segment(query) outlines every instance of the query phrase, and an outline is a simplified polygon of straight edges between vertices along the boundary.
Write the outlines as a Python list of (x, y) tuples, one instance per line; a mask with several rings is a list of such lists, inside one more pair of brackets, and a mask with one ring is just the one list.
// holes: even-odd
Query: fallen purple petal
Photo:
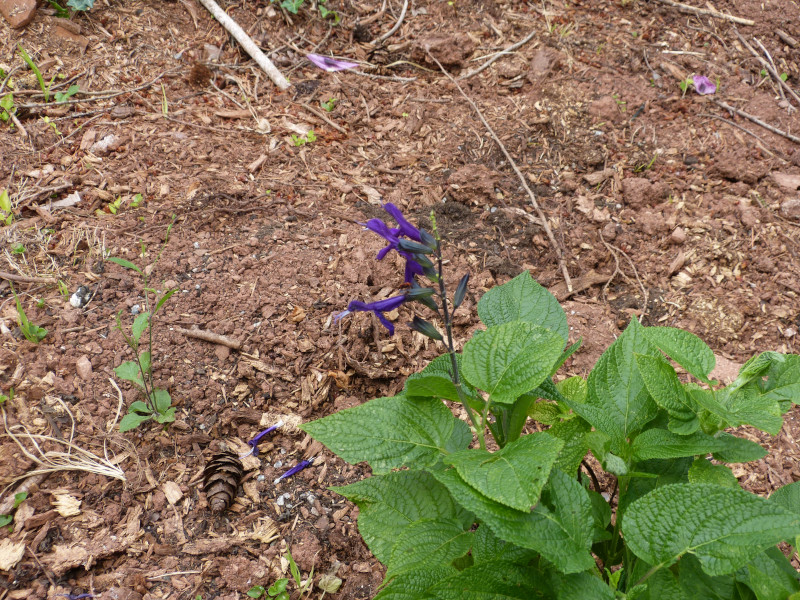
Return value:
[(258, 434), (252, 439), (247, 442), (252, 448), (249, 452), (245, 454), (240, 456), (240, 458), (244, 458), (251, 455), (257, 456), (259, 451), (258, 449), (258, 445), (263, 439), (267, 435), (283, 425), (283, 421), (279, 421), (276, 424), (264, 430)]
[(316, 457), (310, 458), (312, 459), (302, 461), (277, 478), (273, 481), (273, 485), (277, 485), (280, 481), (289, 477), (295, 474), (309, 466), (313, 463)]
[(714, 94), (716, 90), (716, 86), (708, 77), (700, 75), (693, 75), (693, 81), (695, 89), (699, 94), (704, 95)]
[(355, 68), (361, 65), (357, 63), (349, 62), (315, 54), (307, 54), (307, 58), (313, 63), (321, 69), (330, 72), (338, 71)]

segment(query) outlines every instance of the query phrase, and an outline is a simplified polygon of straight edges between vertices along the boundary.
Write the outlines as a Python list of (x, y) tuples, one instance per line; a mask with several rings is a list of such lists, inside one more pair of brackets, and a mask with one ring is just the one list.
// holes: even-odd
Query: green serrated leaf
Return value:
[(778, 548), (772, 547), (757, 556), (743, 569), (736, 574), (736, 580), (744, 583), (755, 593), (758, 600), (785, 600), (800, 590), (800, 576), (791, 563)]
[(632, 503), (626, 511), (622, 528), (628, 546), (637, 556), (654, 565), (670, 566), (686, 553), (692, 553), (700, 560), (703, 570), (710, 575), (722, 575), (730, 573), (743, 566), (762, 551), (789, 536), (800, 535), (800, 517), (767, 500), (744, 491), (710, 484), (673, 484), (660, 487)]
[(590, 431), (591, 427), (587, 422), (579, 418), (557, 423), (548, 429), (547, 433), (564, 441), (564, 446), (554, 466), (570, 476), (576, 475), (581, 462), (589, 450), (586, 434)]
[(493, 288), (482, 296), (478, 304), (478, 316), (488, 328), (516, 321), (522, 321), (540, 326), (558, 334), (564, 342), (559, 350), (563, 349), (568, 339), (569, 332), (565, 313), (554, 296), (531, 277), (530, 273), (526, 271), (505, 284)]
[(144, 312), (137, 315), (132, 326), (132, 331), (133, 339), (138, 343), (140, 339), (142, 334), (147, 328), (149, 322), (150, 312)]
[(150, 414), (145, 415), (137, 413), (127, 413), (120, 421), (120, 431), (125, 432), (136, 428), (143, 423), (151, 418)]
[(527, 513), (507, 507), (488, 498), (464, 481), (455, 469), (431, 473), (448, 489), (455, 500), (465, 508), (473, 513), (499, 537), (520, 547), (536, 550), (553, 563), (561, 572), (569, 573), (582, 571), (594, 567), (590, 552), (593, 524), (590, 501), (584, 488), (575, 480), (559, 471), (553, 470), (547, 500), (543, 495), (542, 502), (532, 511)]
[(436, 568), (423, 568), (401, 574), (388, 583), (373, 600), (420, 600), (434, 598), (426, 592), (434, 586), (447, 578), (459, 573), (454, 567), (438, 567)]
[(127, 260), (121, 258), (115, 257), (110, 257), (106, 259), (106, 260), (135, 271), (142, 274), (141, 269), (133, 263)]
[(431, 520), (427, 519), (414, 522), (405, 527), (392, 548), (391, 556), (387, 564), (386, 578), (390, 579), (400, 573), (421, 567), (447, 566), (457, 558), (465, 555), (471, 548), (474, 534), (457, 521), (445, 519)]
[(548, 573), (551, 585), (557, 592), (556, 600), (613, 600), (615, 597), (613, 589), (601, 579), (589, 572), (585, 572), (565, 575), (551, 569)]
[(694, 556), (689, 554), (683, 557), (678, 564), (679, 573), (678, 577), (679, 583), (686, 599), (697, 600), (730, 600), (735, 597), (734, 592), (735, 581), (731, 575), (716, 576), (712, 577), (703, 571), (699, 560)]
[(131, 382), (140, 387), (143, 387), (143, 383), (138, 364), (133, 361), (127, 361), (114, 368), (115, 375), (121, 379)]
[(155, 421), (161, 424), (175, 422), (175, 416), (176, 408), (172, 407), (163, 413), (155, 413), (154, 417), (153, 417)]
[(446, 457), (444, 462), (455, 467), (462, 479), (486, 497), (507, 506), (527, 513), (539, 501), (539, 497), (557, 457), (564, 444), (562, 440), (544, 433), (538, 433), (524, 436), (493, 453), (477, 449), (466, 449)]
[(722, 465), (717, 465), (704, 458), (697, 458), (689, 469), (688, 476), (690, 483), (705, 483), (714, 484), (725, 487), (739, 488), (739, 483), (729, 467)]
[(696, 432), (689, 435), (680, 435), (664, 429), (648, 429), (637, 436), (632, 445), (635, 459), (640, 460), (675, 458), (702, 455), (723, 450), (728, 447), (727, 442), (701, 432)]
[(634, 353), (636, 365), (639, 370), (648, 392), (658, 405), (667, 411), (670, 416), (670, 430), (686, 435), (693, 433), (699, 429), (700, 422), (696, 414), (697, 408), (691, 397), (684, 389), (673, 367), (661, 357)]
[(439, 582), (428, 590), (430, 599), (443, 600), (529, 600), (533, 598), (552, 598), (554, 591), (543, 574), (532, 568), (501, 561), (494, 561), (487, 563), (475, 565)]
[(369, 462), (374, 473), (378, 474), (404, 466), (417, 468), (434, 465), (445, 454), (467, 446), (471, 440), (469, 429), (465, 423), (457, 419), (441, 401), (429, 399), (410, 399), (403, 396), (379, 398), (356, 407), (344, 410), (319, 420), (304, 424), (301, 428), (349, 463)]
[(465, 379), (474, 387), (489, 393), (493, 402), (502, 403), (512, 403), (521, 395), (538, 386), (550, 373), (552, 366), (560, 354), (563, 343), (559, 335), (542, 327), (520, 321), (516, 321), (492, 327), (478, 336), (474, 337), (464, 345), (462, 360), (463, 366), (462, 373)]
[(520, 547), (497, 537), (487, 525), (480, 525), (475, 533), (471, 554), (474, 560), (474, 564), (478, 564), (500, 560), (512, 563), (527, 564), (538, 554), (533, 550)]
[(603, 353), (587, 379), (588, 394), (585, 403), (571, 402), (569, 406), (598, 430), (609, 435), (617, 446), (625, 444), (625, 440), (636, 434), (642, 427), (656, 416), (658, 407), (649, 394), (634, 359), (634, 354), (653, 354), (658, 351), (643, 334), (643, 328), (634, 317), (629, 325), (619, 338)]
[(719, 391), (708, 390), (689, 385), (687, 390), (697, 405), (705, 409), (712, 418), (705, 421), (721, 421), (725, 427), (737, 427), (743, 425), (752, 425), (776, 436), (783, 424), (778, 401), (763, 398), (753, 384), (736, 389), (729, 387)]
[(450, 495), (447, 489), (429, 474), (421, 471), (396, 471), (385, 475), (375, 476), (344, 487), (332, 488), (339, 494), (355, 503), (359, 507), (358, 528), (367, 545), (378, 560), (386, 564), (390, 560), (392, 548), (404, 528), (414, 522), (426, 519), (456, 520), (464, 529), (473, 523), (473, 517), (459, 506)]
[[(421, 372), (413, 374), (406, 379), (405, 394), (408, 398), (428, 398), (445, 399), (455, 401), (460, 401), (457, 389), (451, 379), (451, 360), (449, 355), (445, 354), (431, 361)], [(462, 390), (473, 408), (481, 411), (485, 402), (467, 382), (462, 381)], [(461, 369), (461, 356), (456, 354), (457, 363)]]
[(708, 376), (714, 368), (716, 361), (713, 351), (696, 335), (690, 332), (680, 329), (668, 327), (646, 327), (643, 332), (650, 342), (656, 346), (687, 371), (699, 380), (708, 383)]
[(717, 460), (728, 463), (741, 463), (759, 460), (767, 455), (767, 451), (758, 443), (723, 432), (718, 432), (715, 437), (723, 444), (723, 448), (714, 452), (713, 457)]
[(151, 411), (146, 403), (142, 401), (135, 401), (129, 406), (128, 413), (137, 413), (150, 415)]

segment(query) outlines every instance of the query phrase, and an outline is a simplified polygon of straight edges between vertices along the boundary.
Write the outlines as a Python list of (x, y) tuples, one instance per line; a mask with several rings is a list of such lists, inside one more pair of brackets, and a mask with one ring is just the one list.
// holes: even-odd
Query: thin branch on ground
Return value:
[(56, 104), (52, 103), (36, 103), (16, 105), (19, 108), (29, 109), (46, 108), (51, 108), (56, 105), (60, 107), (63, 106), (90, 102), (94, 102), (113, 98), (145, 89), (149, 87), (167, 75), (178, 72), (180, 69), (171, 69), (161, 73), (161, 74), (146, 83), (136, 87), (117, 92), (109, 93), (105, 95), (98, 95), (77, 99), (63, 101)]
[(371, 43), (372, 45), (376, 45), (384, 42), (390, 37), (399, 29), (403, 22), (408, 8), (409, 0), (405, 0), (400, 14), (395, 24), (389, 31), (375, 39)]
[(742, 117), (747, 119), (771, 132), (786, 138), (796, 143), (800, 144), (800, 137), (791, 134), (776, 128), (775, 127), (752, 115), (734, 107), (720, 100), (712, 99), (713, 102), (719, 106)]
[(271, 61), (260, 49), (246, 32), (224, 11), (220, 7), (214, 0), (200, 0), (201, 3), (223, 27), (227, 31), (231, 34), (247, 53), (253, 58), (280, 90), (285, 90), (289, 88), (291, 84), (280, 72)]
[(302, 103), (301, 106), (305, 108), (309, 112), (316, 116), (322, 120), (330, 126), (338, 131), (343, 134), (347, 133), (345, 129), (334, 122), (319, 111), (316, 110), (307, 103)]
[(481, 66), (465, 74), (458, 77), (458, 80), (464, 80), (478, 74), (487, 68), (501, 57), (511, 53), (526, 44), (535, 37), (536, 32), (534, 29), (528, 36), (500, 51), (481, 65)]
[[(785, 89), (800, 106), (800, 97), (780, 76), (775, 66), (771, 56), (767, 50), (760, 41), (756, 37), (754, 40), (766, 56), (768, 60), (766, 60), (762, 57), (757, 52), (738, 31), (734, 26), (734, 32), (742, 44), (749, 50), (762, 66), (772, 77), (778, 85), (781, 96), (785, 99), (784, 91)], [(795, 109), (790, 105), (791, 111)]]
[(715, 114), (709, 113), (700, 113), (699, 116), (709, 117), (723, 122), (748, 134), (757, 140), (760, 144), (762, 149), (770, 155), (785, 161), (787, 160), (784, 156), (780, 156), (768, 148), (766, 142), (761, 137), (735, 122)]
[(567, 269), (563, 250), (557, 242), (549, 225), (546, 217), (539, 205), (535, 195), (529, 186), (525, 178), (503, 143), (496, 134), (477, 105), (464, 91), (456, 80), (426, 48), (426, 52), (431, 60), (435, 62), (440, 69), (456, 87), (464, 98), (471, 106), (492, 138), (499, 147), (520, 181), (523, 188), (528, 194), (531, 204), (539, 218), (553, 250), (556, 254), (557, 259), (569, 293), (573, 291), (572, 282)]
[(365, 26), (375, 21), (381, 17), (385, 14), (388, 0), (383, 0), (380, 10), (376, 13), (368, 17), (363, 20), (357, 22), (357, 25)]
[(23, 283), (50, 284), (57, 284), (57, 279), (49, 277), (31, 277), (9, 273), (4, 271), (0, 271), (0, 279), (3, 279), (16, 282)]
[(204, 330), (196, 329), (186, 329), (179, 327), (175, 327), (175, 331), (189, 337), (225, 346), (235, 350), (241, 349), (242, 344), (238, 341), (223, 335)]
[[(606, 242), (601, 232), (600, 237), (602, 242), (613, 256), (616, 264), (615, 273), (620, 273), (626, 280), (630, 281), (628, 277), (619, 269), (619, 263), (618, 258), (615, 252), (617, 252), (623, 256), (630, 266), (643, 295), (643, 306), (641, 310), (640, 318), (643, 319), (647, 313), (647, 309), (649, 301), (649, 295), (647, 289), (640, 278), (635, 265), (627, 253), (618, 247)], [(603, 289), (604, 294), (607, 287), (613, 279), (613, 274)]]
[(676, 8), (682, 11), (698, 15), (707, 15), (716, 18), (733, 22), (739, 24), (752, 26), (756, 23), (752, 20), (734, 16), (714, 10), (699, 8), (670, 0), (656, 0), (664, 4)]

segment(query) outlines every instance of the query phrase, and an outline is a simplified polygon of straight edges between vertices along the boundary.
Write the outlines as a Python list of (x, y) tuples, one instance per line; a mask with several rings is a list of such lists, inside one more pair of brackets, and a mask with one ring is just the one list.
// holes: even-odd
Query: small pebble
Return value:
[(137, 315), (141, 312), (141, 308), (140, 305), (136, 304), (132, 306), (130, 310), (132, 315)]
[(678, 245), (683, 244), (686, 240), (687, 236), (685, 231), (682, 227), (677, 227), (671, 234), (670, 238), (673, 243)]
[(92, 374), (92, 365), (89, 359), (86, 355), (82, 355), (76, 362), (76, 371), (78, 375), (82, 380), (87, 381), (91, 380)]
[(265, 476), (263, 474), (259, 474), (256, 479), (257, 479), (257, 481), (261, 482), (265, 480)]
[(282, 467), (283, 464), (282, 461), (278, 460), (280, 461), (276, 461), (273, 466), (277, 469)]
[(276, 504), (279, 506), (283, 506), (290, 497), (290, 493), (285, 493), (281, 495), (276, 499)]

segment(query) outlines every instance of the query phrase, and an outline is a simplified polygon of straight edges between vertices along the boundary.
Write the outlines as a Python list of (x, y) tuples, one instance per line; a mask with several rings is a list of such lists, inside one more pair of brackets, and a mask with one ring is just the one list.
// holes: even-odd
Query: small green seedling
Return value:
[(323, 109), (327, 112), (332, 112), (335, 107), (335, 105), (337, 101), (337, 99), (333, 98), (328, 98), (330, 99), (326, 102), (321, 102), (320, 104)]
[(93, 7), (95, 0), (67, 0), (67, 6), (77, 11), (88, 11)]
[(61, 136), (62, 134), (57, 127), (56, 123), (53, 121), (47, 116), (43, 116), (42, 121), (52, 129), (56, 135)]
[(54, 0), (47, 0), (51, 6), (56, 12), (56, 17), (61, 18), (69, 18), (70, 14), (69, 10), (59, 4)]
[(15, 111), (15, 106), (12, 91), (3, 96), (0, 100), (0, 119), (4, 122), (8, 122), (11, 118)]
[(11, 288), (13, 294), (15, 298), (20, 325), (20, 329), (26, 339), (33, 343), (40, 343), (47, 335), (47, 330), (30, 322), (12, 285)]
[(70, 297), (69, 289), (67, 285), (64, 281), (59, 279), (57, 284), (58, 286), (59, 292), (64, 300), (68, 301)]
[(3, 189), (0, 193), (0, 225), (9, 225), (13, 223), (14, 219), (9, 196), (7, 189)]
[[(113, 370), (119, 378), (130, 382), (143, 393), (144, 401), (136, 401), (131, 404), (126, 415), (120, 420), (120, 431), (124, 432), (134, 429), (150, 419), (162, 424), (174, 422), (176, 408), (171, 406), (172, 400), (168, 390), (155, 387), (152, 366), (153, 334), (153, 321), (156, 314), (164, 304), (178, 289), (174, 288), (162, 294), (149, 286), (149, 278), (145, 271), (128, 260), (111, 256), (108, 260), (139, 274), (143, 281), (145, 311), (136, 315), (131, 328), (131, 336), (122, 328), (121, 309), (116, 317), (116, 327), (122, 334), (126, 343), (134, 353), (135, 360), (122, 363)], [(158, 262), (169, 239), (169, 235), (174, 221), (173, 216), (173, 222), (168, 226), (163, 244), (153, 264)], [(142, 334), (147, 333), (146, 343), (142, 341)], [(146, 346), (146, 350), (139, 352), (142, 345)], [(151, 312), (152, 301), (156, 302)]]
[(693, 79), (689, 76), (688, 78), (679, 82), (679, 86), (682, 92), (682, 96), (686, 96), (685, 95), (687, 91), (691, 87), (693, 83)]
[[(0, 527), (9, 525), (9, 532), (13, 531), (13, 526), (10, 525), (13, 521), (13, 515), (8, 515), (4, 514), (0, 516)], [(20, 505), (28, 496), (28, 492), (22, 492), (15, 494), (15, 499), (13, 509), (16, 510)]]
[(117, 199), (111, 202), (101, 209), (96, 209), (95, 214), (101, 217), (108, 214), (116, 215), (121, 207), (122, 203), (122, 198), (118, 197)]
[(35, 75), (45, 98), (45, 102), (49, 102), (50, 95), (49, 90), (49, 84), (45, 83), (42, 73), (38, 67), (27, 52), (18, 43), (18, 51), (21, 57), (26, 63)]
[(307, 144), (316, 141), (317, 138), (313, 130), (309, 130), (307, 134), (303, 136), (299, 136), (295, 134), (291, 134), (291, 138), (295, 147), (299, 147)]
[(319, 12), (323, 19), (327, 19), (329, 17), (333, 18), (334, 24), (338, 24), (340, 22), (340, 18), (337, 12), (333, 10), (328, 9), (325, 5), (327, 0), (318, 0), (317, 4)]
[(64, 102), (79, 92), (80, 88), (77, 84), (73, 84), (68, 88), (66, 92), (55, 92), (54, 95), (55, 102), (58, 103)]
[[(303, 6), (304, 0), (282, 0), (280, 3), (281, 8), (292, 14), (298, 14), (299, 9)], [(271, 0), (272, 4), (276, 0)]]
[(658, 154), (656, 152), (650, 161), (650, 162), (645, 165), (640, 165), (635, 168), (634, 171), (636, 173), (649, 170), (653, 165), (657, 159)]
[[(262, 586), (254, 586), (246, 592), (249, 597), (254, 599), (265, 598), (263, 599), (273, 598), (276, 600), (290, 600), (290, 595), (287, 589), (290, 580), (287, 578), (282, 578), (275, 581), (270, 587), (266, 589)], [(286, 556), (289, 563), (291, 576), (300, 592), (301, 596), (310, 592), (313, 581), (313, 566), (310, 575), (306, 580), (302, 580), (300, 571), (293, 558), (290, 552), (287, 549)]]
[(138, 193), (132, 198), (131, 203), (131, 207), (133, 208), (137, 208), (141, 205), (144, 200), (142, 193)]
[(0, 404), (2, 404), (6, 402), (7, 401), (13, 401), (14, 395), (14, 389), (15, 388), (11, 387), (8, 395), (2, 394), (0, 396)]

